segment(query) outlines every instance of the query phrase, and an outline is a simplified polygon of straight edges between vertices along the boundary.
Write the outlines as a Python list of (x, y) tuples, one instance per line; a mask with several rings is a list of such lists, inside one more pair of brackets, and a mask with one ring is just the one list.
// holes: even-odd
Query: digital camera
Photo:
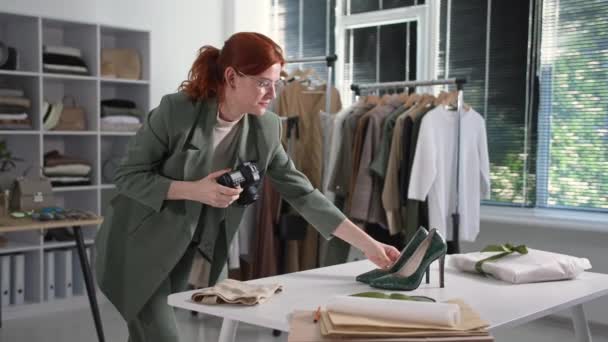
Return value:
[(244, 162), (237, 167), (235, 171), (228, 172), (220, 176), (216, 181), (220, 184), (227, 187), (236, 188), (240, 186), (243, 190), (236, 203), (241, 206), (246, 206), (255, 202), (259, 198), (258, 189), (262, 178), (257, 166), (254, 162)]

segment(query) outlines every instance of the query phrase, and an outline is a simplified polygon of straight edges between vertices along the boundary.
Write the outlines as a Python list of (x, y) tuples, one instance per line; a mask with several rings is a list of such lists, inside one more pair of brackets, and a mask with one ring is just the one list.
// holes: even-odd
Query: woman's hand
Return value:
[(238, 199), (242, 190), (241, 188), (233, 189), (235, 188), (226, 187), (217, 183), (217, 178), (227, 172), (231, 171), (231, 169), (225, 169), (211, 173), (202, 179), (191, 183), (190, 196), (189, 196), (191, 200), (197, 201), (210, 206), (220, 208), (225, 208)]
[(366, 256), (366, 257), (380, 268), (388, 268), (399, 258), (400, 253), (396, 248), (379, 242), (371, 237), (360, 228), (348, 219), (345, 219), (336, 229), (333, 233), (333, 235), (342, 239), (363, 252)]
[(384, 269), (388, 268), (396, 262), (400, 255), (400, 253), (395, 247), (388, 245), (384, 244), (374, 240), (368, 247), (363, 250), (363, 251), (367, 258), (380, 268)]

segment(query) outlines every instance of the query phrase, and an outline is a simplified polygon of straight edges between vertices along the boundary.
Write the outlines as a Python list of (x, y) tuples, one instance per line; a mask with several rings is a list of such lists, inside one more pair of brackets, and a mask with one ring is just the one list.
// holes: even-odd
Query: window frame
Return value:
[(385, 10), (381, 10), (347, 15), (343, 14), (343, 1), (337, 0), (336, 5), (335, 49), (338, 59), (336, 66), (336, 86), (344, 96), (343, 103), (349, 104), (352, 98), (343, 94), (351, 94), (350, 84), (344, 84), (345, 68), (347, 52), (345, 50), (345, 41), (347, 34), (347, 30), (354, 29), (412, 22), (417, 22), (418, 26), (417, 34), (416, 73), (421, 80), (435, 79), (437, 74), (435, 62), (438, 51), (439, 17), (439, 0), (429, 0), (424, 4)]

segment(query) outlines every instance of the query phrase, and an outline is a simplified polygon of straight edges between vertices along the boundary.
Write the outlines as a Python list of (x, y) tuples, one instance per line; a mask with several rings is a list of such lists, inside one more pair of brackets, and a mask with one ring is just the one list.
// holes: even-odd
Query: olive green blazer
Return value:
[[(211, 172), (213, 130), (216, 121), (217, 103), (214, 99), (193, 102), (183, 92), (163, 96), (159, 106), (150, 112), (143, 126), (129, 142), (127, 154), (115, 176), (118, 193), (110, 202), (104, 213), (104, 221), (96, 238), (96, 275), (100, 288), (127, 321), (133, 319), (180, 259), (191, 242), (199, 217), (205, 225), (199, 248), (212, 264), (212, 269), (220, 270), (226, 259), (227, 252), (241, 220), (244, 208), (232, 206), (226, 209), (213, 208), (198, 202), (181, 200), (165, 200), (172, 180), (194, 181), (203, 178)], [(276, 114), (268, 112), (261, 116), (245, 115), (238, 138), (236, 156), (233, 156), (233, 167), (243, 161), (256, 161), (259, 168), (286, 200), (327, 239), (345, 217), (336, 207), (311, 185), (306, 176), (297, 170), (281, 144), (281, 122)], [(215, 283), (220, 272), (212, 272), (210, 282)], [(221, 260), (213, 260), (214, 255), (221, 255)]]

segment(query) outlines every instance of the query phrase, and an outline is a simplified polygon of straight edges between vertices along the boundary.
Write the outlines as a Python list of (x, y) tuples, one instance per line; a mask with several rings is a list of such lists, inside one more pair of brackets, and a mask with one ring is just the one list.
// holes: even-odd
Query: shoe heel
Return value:
[(430, 265), (426, 270), (426, 284), (430, 284)]
[(440, 288), (444, 288), (445, 286), (444, 280), (445, 262), (445, 255), (444, 255), (440, 257), (439, 262), (439, 272), (440, 284)]

